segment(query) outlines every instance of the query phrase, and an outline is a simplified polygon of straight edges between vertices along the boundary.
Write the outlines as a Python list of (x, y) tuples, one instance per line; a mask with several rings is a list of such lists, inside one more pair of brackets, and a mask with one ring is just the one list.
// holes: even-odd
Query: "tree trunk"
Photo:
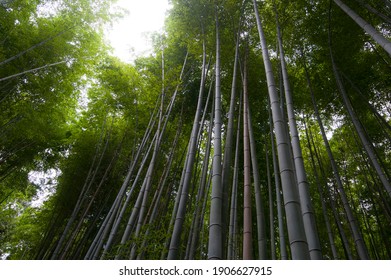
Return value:
[(280, 256), (281, 260), (288, 260), (288, 254), (286, 248), (285, 235), (284, 220), (283, 215), (284, 217), (284, 212), (282, 206), (280, 186), (280, 176), (277, 159), (275, 146), (275, 142), (273, 134), (272, 115), (270, 105), (269, 108), (269, 116), (270, 136), (271, 146), (273, 165), (273, 169), (275, 182), (276, 200), (277, 207), (278, 223), (279, 236), (280, 252)]
[(21, 52), (16, 55), (12, 56), (12, 57), (0, 62), (0, 66), (1, 66), (10, 62), (13, 60), (18, 58), (28, 52), (34, 50), (34, 49), (43, 45), (57, 37), (61, 36), (63, 34), (68, 31), (74, 27), (70, 27), (65, 30), (61, 31), (54, 35), (49, 37), (42, 41)]
[(44, 69), (61, 64), (66, 63), (66, 61), (62, 61), (58, 62), (49, 64), (39, 67), (31, 69), (15, 74), (2, 78), (0, 78), (0, 82), (16, 77), (36, 71), (43, 69)]
[(304, 61), (304, 66), (306, 73), (307, 80), (307, 84), (309, 88), (316, 117), (319, 125), (324, 142), (330, 161), (337, 184), (339, 193), (345, 210), (356, 246), (358, 252), (361, 259), (367, 259), (368, 257), (366, 252), (366, 248), (359, 230), (356, 219), (354, 216), (348, 201), (339, 173), (338, 168), (333, 155), (325, 132), (322, 121), (320, 117), (317, 105), (308, 72), (307, 68)]
[(212, 184), (209, 229), (208, 254), (208, 259), (223, 259), (222, 220), (222, 186), (221, 177), (222, 165), (221, 140), (222, 118), (221, 92), (220, 71), (220, 46), (219, 23), (218, 5), (216, 0), (215, 7), (216, 33), (216, 54), (215, 77), (216, 84), (215, 85), (215, 104), (214, 127), (214, 140), (213, 144), (214, 150), (213, 161)]
[(236, 245), (237, 225), (237, 197), (239, 165), (239, 153), (240, 137), (241, 123), (242, 101), (242, 93), (240, 96), (238, 117), (237, 120), (237, 124), (236, 141), (235, 152), (234, 171), (232, 187), (231, 194), (230, 217), (229, 230), (228, 242), (227, 259), (232, 260), (236, 259), (237, 251)]
[(330, 50), (331, 57), (334, 75), (335, 76), (339, 91), (343, 99), (343, 101), (350, 117), (358, 135), (365, 150), (382, 183), (388, 194), (391, 198), (391, 185), (382, 168), (378, 160), (374, 149), (372, 144), (369, 140), (367, 136), (364, 128), (357, 116), (353, 108), (350, 100), (346, 92), (340, 76), (332, 54), (332, 51)]
[(327, 212), (327, 209), (326, 202), (323, 195), (321, 184), (318, 172), (316, 166), (311, 143), (310, 138), (307, 127), (306, 122), (304, 122), (305, 132), (307, 139), (308, 148), (310, 155), (311, 162), (317, 186), (318, 186), (319, 199), (321, 203), (322, 207), (322, 212), (326, 227), (332, 253), (333, 257), (334, 260), (338, 260), (338, 255), (335, 244), (334, 240), (334, 236), (331, 227), (329, 219)]
[[(167, 232), (167, 236), (165, 244), (164, 249), (161, 254), (160, 260), (166, 259), (167, 252), (169, 251), (170, 241), (171, 243), (171, 237), (172, 231), (174, 227), (175, 221), (179, 206), (180, 200), (180, 194), (182, 193), (183, 181), (185, 174), (186, 168), (182, 168), (182, 172), (181, 177), (177, 191), (174, 204), (172, 211), (170, 222), (168, 226)], [(182, 158), (180, 162), (183, 162), (183, 157), (186, 155), (184, 166), (188, 165), (187, 164), (188, 158), (189, 153), (185, 151), (188, 150), (188, 144), (183, 152)]]
[(259, 169), (257, 157), (255, 138), (254, 136), (252, 122), (250, 107), (249, 102), (247, 102), (247, 109), (248, 125), (250, 145), (250, 151), (251, 159), (254, 181), (254, 190), (256, 206), (257, 230), (258, 252), (258, 259), (263, 260), (267, 258), (266, 235), (265, 212), (264, 207), (264, 203), (261, 194), (261, 190)]
[[(224, 243), (226, 239), (226, 227), (228, 216), (229, 209), (228, 206), (229, 201), (228, 196), (229, 189), (231, 176), (231, 170), (232, 152), (234, 129), (234, 114), (236, 102), (236, 88), (237, 72), (239, 56), (239, 50), (240, 32), (238, 32), (236, 40), (235, 54), (233, 71), (231, 89), (230, 105), (228, 115), (228, 120), (226, 136), (225, 140), (224, 153), (223, 163), (222, 168), (222, 177), (223, 199), (223, 215), (222, 219), (223, 225), (223, 229), (222, 237)], [(226, 251), (225, 246), (223, 246), (224, 253), (223, 254), (224, 256)], [(239, 25), (239, 31), (240, 29), (240, 23)]]
[(380, 17), (386, 22), (389, 24), (391, 24), (391, 18), (388, 17), (384, 14), (380, 12), (368, 4), (366, 3), (362, 0), (355, 0), (358, 2), (369, 11), (376, 15)]
[(285, 60), (285, 55), (283, 47), (282, 38), (278, 16), (278, 12), (274, 1), (273, 1), (276, 19), (278, 41), (280, 53), (280, 58), (284, 89), (285, 89), (285, 96), (289, 123), (289, 127), (295, 168), (297, 180), (302, 213), (303, 217), (304, 227), (307, 239), (309, 251), (311, 259), (318, 260), (322, 258), (321, 248), (316, 225), (315, 217), (309, 190), (310, 187), (307, 178), (302, 154), (302, 150), (300, 146), (300, 140), (295, 117), (294, 111), (292, 94), (288, 76), (287, 66)]
[(280, 169), (284, 200), (287, 217), (288, 236), (289, 236), (291, 251), (293, 259), (310, 259), (304, 227), (303, 218), (301, 212), (300, 200), (294, 176), (292, 163), (289, 154), (289, 141), (285, 131), (285, 123), (282, 117), (277, 94), (273, 73), (266, 42), (256, 2), (256, 0), (253, 0), (254, 7), (261, 44), (270, 100), (272, 110), (273, 122), (276, 133), (278, 156)]
[(158, 207), (161, 202), (161, 199), (163, 195), (163, 191), (166, 184), (167, 179), (170, 172), (175, 152), (180, 136), (182, 128), (182, 113), (181, 115), (181, 119), (176, 132), (176, 135), (173, 142), (170, 154), (168, 158), (167, 163), (165, 166), (165, 169), (162, 175), (161, 180), (159, 183), (159, 186), (156, 191), (154, 199), (153, 207), (151, 207), (152, 211), (149, 215), (148, 227), (143, 237), (144, 239), (142, 244), (140, 248), (142, 252), (138, 255), (137, 259), (142, 259), (145, 251), (145, 248), (147, 244), (147, 240), (151, 230), (152, 225), (155, 223), (158, 216)]
[[(126, 199), (121, 208), (115, 221), (110, 222), (114, 222), (113, 227), (112, 227), (107, 241), (104, 247), (103, 253), (100, 258), (105, 259), (106, 254), (111, 248), (112, 244), (120, 226), (123, 216), (124, 216), (132, 197), (134, 191), (144, 168), (144, 166), (149, 156), (149, 154), (152, 149), (153, 144), (156, 140), (157, 136), (156, 133), (139, 167), (138, 173), (132, 183), (132, 186), (127, 194)], [(121, 199), (120, 197), (117, 197), (118, 201), (117, 202), (119, 207)], [(121, 240), (121, 245), (127, 241)], [(114, 220), (114, 215), (112, 214), (111, 220)], [(129, 231), (128, 227), (125, 229), (125, 233), (128, 229)], [(141, 191), (142, 187), (140, 190)]]
[(183, 185), (180, 186), (181, 192), (178, 192), (179, 198), (179, 203), (169, 247), (168, 259), (172, 260), (177, 259), (180, 242), (185, 215), (188, 195), (189, 192), (192, 174), (196, 153), (198, 140), (197, 138), (198, 132), (200, 128), (200, 121), (202, 109), (203, 94), (205, 86), (206, 72), (206, 52), (205, 41), (203, 41), (203, 57), (201, 79), (196, 114), (194, 119), (188, 151), (186, 163), (184, 168), (185, 170), (183, 181)]
[[(207, 177), (209, 169), (209, 163), (210, 157), (213, 127), (212, 125), (213, 121), (214, 103), (214, 99), (211, 105), (212, 109), (210, 115), (209, 127), (208, 132), (208, 137), (206, 145), (205, 152), (204, 160), (202, 165), (202, 169), (201, 178), (199, 186), (200, 191), (199, 191), (197, 204), (196, 207), (196, 212), (194, 220), (195, 221), (194, 226), (194, 232), (192, 236), (191, 244), (189, 252), (189, 259), (194, 259), (198, 243), (199, 243), (199, 234), (201, 230), (202, 211), (202, 207), (205, 196), (206, 185), (207, 181)], [(211, 93), (211, 89), (208, 95), (208, 101)]]
[(265, 161), (266, 165), (267, 181), (268, 188), (269, 204), (269, 218), (270, 238), (270, 245), (271, 259), (274, 260), (276, 259), (276, 252), (275, 239), (274, 218), (274, 203), (272, 189), (271, 175), (269, 163), (269, 155), (267, 142), (267, 138), (265, 137), (266, 138), (265, 145), (265, 153), (266, 157)]
[(76, 227), (73, 231), (71, 236), (68, 241), (65, 247), (64, 251), (61, 256), (61, 259), (65, 259), (66, 255), (70, 255), (69, 254), (68, 250), (72, 247), (70, 246), (75, 246), (74, 242), (77, 238), (75, 237), (78, 235), (76, 234), (80, 232), (83, 225), (86, 217), (89, 212), (91, 207), (97, 196), (101, 188), (107, 179), (117, 160), (121, 149), (122, 149), (122, 145), (123, 141), (120, 142), (109, 164), (105, 170), (105, 172), (100, 180), (99, 184), (96, 188), (96, 189), (89, 202), (84, 210), (83, 214), (80, 216), (79, 221)]
[[(312, 145), (314, 149), (314, 154), (317, 160), (318, 164), (322, 177), (322, 181), (326, 188), (326, 197), (330, 204), (335, 223), (337, 227), (339, 234), (344, 250), (346, 258), (350, 260), (353, 259), (349, 242), (344, 229), (342, 225), (343, 224), (339, 216), (341, 212), (337, 208), (335, 195), (332, 195), (331, 191), (332, 187), (328, 186), (328, 179), (327, 181), (328, 176), (326, 175), (325, 171), (320, 154), (314, 141), (314, 137), (310, 128), (308, 128), (309, 135)], [(333, 186), (334, 190), (336, 188)]]
[[(137, 165), (139, 158), (144, 150), (144, 146), (145, 147), (155, 123), (155, 112), (158, 107), (158, 100), (157, 98), (155, 109), (151, 115), (148, 125), (141, 142), (134, 157), (119, 191), (116, 198), (111, 207), (107, 215), (93, 241), (84, 259), (97, 259), (103, 243), (110, 231), (110, 235), (105, 246), (105, 251), (108, 251), (111, 247), (112, 240), (109, 240), (114, 237), (117, 232), (119, 224), (130, 200), (131, 193), (133, 192), (132, 187), (127, 197), (120, 213), (121, 202), (125, 196), (131, 177)], [(116, 212), (119, 212), (119, 216), (114, 221)], [(147, 156), (144, 156), (144, 162)], [(115, 224), (110, 228), (113, 223)], [(147, 155), (149, 154), (149, 148)], [(103, 256), (106, 252), (103, 252)], [(144, 164), (140, 164), (143, 166)]]
[(109, 137), (107, 137), (104, 148), (100, 155), (99, 159), (95, 167), (95, 162), (98, 157), (101, 141), (103, 140), (104, 128), (106, 125), (106, 119), (102, 126), (102, 130), (99, 141), (96, 148), (95, 154), (84, 184), (82, 188), (77, 201), (74, 207), (71, 215), (69, 219), (53, 253), (51, 259), (54, 260), (58, 258), (61, 252), (64, 241), (65, 242), (70, 230), (74, 223), (86, 198), (86, 194), (87, 194), (91, 186), (94, 181), (102, 160), (108, 145), (109, 141)]
[(251, 184), (251, 173), (250, 150), (249, 140), (248, 107), (248, 98), (247, 79), (246, 58), (244, 59), (243, 82), (243, 159), (244, 186), (243, 199), (244, 197), (243, 206), (243, 260), (249, 260), (253, 259), (253, 255), (252, 248), (253, 250), (252, 237), (252, 210), (251, 203), (252, 199)]
[(334, 0), (334, 3), (337, 5), (350, 17), (363, 29), (391, 56), (391, 42), (388, 40), (372, 26), (364, 20), (357, 14), (340, 0)]

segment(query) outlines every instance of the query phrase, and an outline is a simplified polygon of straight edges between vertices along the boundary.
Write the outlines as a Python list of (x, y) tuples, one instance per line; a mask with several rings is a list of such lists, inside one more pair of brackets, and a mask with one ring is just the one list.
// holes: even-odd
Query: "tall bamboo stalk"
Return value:
[(182, 233), (182, 229), (185, 217), (186, 209), (187, 202), (195, 159), (197, 147), (198, 139), (197, 135), (200, 128), (200, 121), (202, 110), (203, 93), (204, 93), (206, 74), (206, 51), (205, 40), (203, 40), (203, 57), (201, 79), (196, 113), (193, 124), (186, 162), (184, 169), (183, 184), (180, 186), (181, 192), (177, 194), (179, 200), (178, 203), (178, 209), (176, 213), (175, 218), (174, 226), (170, 242), (168, 255), (167, 259), (176, 259), (178, 256), (178, 252)]
[(215, 76), (215, 102), (214, 125), (214, 139), (213, 143), (214, 151), (213, 158), (212, 187), (210, 213), (209, 228), (208, 253), (208, 259), (223, 259), (222, 212), (222, 204), (223, 204), (221, 175), (222, 171), (222, 146), (221, 142), (222, 116), (221, 94), (220, 51), (220, 35), (219, 26), (218, 1), (216, 1), (215, 6), (216, 39), (216, 53)]
[(321, 202), (322, 208), (322, 212), (327, 231), (328, 236), (332, 253), (334, 259), (336, 260), (338, 259), (338, 255), (335, 244), (334, 240), (334, 236), (331, 227), (328, 215), (327, 214), (327, 207), (325, 199), (323, 194), (320, 180), (318, 172), (316, 166), (309, 134), (308, 131), (306, 122), (304, 122), (305, 132), (306, 135), (308, 148), (315, 178), (318, 189), (319, 197)]
[(379, 32), (371, 25), (368, 23), (350, 8), (341, 1), (339, 0), (334, 0), (334, 3), (337, 5), (350, 17), (363, 29), (365, 30), (367, 34), (371, 36), (373, 40), (375, 40), (391, 57), (391, 42), (388, 40)]
[(281, 260), (288, 260), (288, 253), (286, 249), (285, 233), (284, 222), (284, 211), (282, 206), (280, 186), (280, 176), (277, 157), (276, 152), (272, 120), (272, 113), (269, 105), (269, 123), (270, 137), (272, 157), (273, 168), (275, 185), (276, 199), (277, 208), (278, 224), (279, 235), (280, 255)]
[(243, 259), (248, 260), (253, 259), (253, 255), (252, 234), (252, 207), (251, 203), (252, 199), (251, 182), (251, 167), (250, 154), (248, 114), (248, 99), (247, 76), (247, 69), (246, 56), (244, 60), (243, 73), (243, 171), (244, 175), (243, 206)]
[(275, 238), (274, 217), (274, 204), (272, 188), (271, 175), (269, 163), (269, 154), (268, 150), (267, 139), (265, 142), (265, 162), (266, 166), (267, 182), (268, 188), (269, 217), (270, 240), (270, 255), (272, 260), (276, 260), (276, 253)]
[(310, 258), (301, 210), (300, 200), (294, 176), (292, 163), (289, 154), (289, 145), (288, 135), (286, 135), (285, 125), (286, 125), (282, 117), (271, 63), (259, 13), (256, 0), (253, 0), (254, 10), (256, 18), (259, 35), (261, 43), (263, 58), (266, 75), (274, 125), (276, 135), (278, 155), (283, 192), (285, 208), (287, 216), (287, 222), (288, 234), (290, 242), (291, 251), (293, 259), (308, 259)]
[(321, 247), (316, 226), (315, 216), (309, 190), (310, 186), (307, 179), (300, 143), (300, 140), (295, 116), (292, 95), (285, 58), (285, 54), (283, 46), (281, 30), (279, 22), (278, 13), (274, 0), (273, 1), (276, 19), (277, 31), (277, 35), (280, 53), (280, 59), (286, 103), (289, 122), (289, 127), (296, 174), (298, 183), (298, 187), (305, 232), (306, 234), (311, 259), (322, 259)]
[(368, 257), (366, 252), (366, 248), (364, 243), (360, 232), (358, 227), (356, 218), (355, 218), (351, 208), (343, 186), (339, 173), (338, 168), (329, 144), (323, 124), (322, 120), (321, 120), (317, 104), (315, 98), (308, 72), (305, 62), (304, 61), (304, 66), (306, 74), (308, 88), (309, 88), (314, 109), (318, 124), (320, 128), (322, 136), (329, 158), (333, 171), (334, 176), (337, 183), (338, 191), (342, 201), (349, 223), (350, 228), (356, 245), (357, 250), (359, 253), (360, 258), (365, 259)]
[(233, 180), (231, 194), (230, 216), (229, 231), (228, 240), (227, 259), (232, 260), (236, 258), (237, 250), (236, 242), (237, 228), (237, 196), (238, 184), (239, 162), (239, 149), (240, 137), (241, 123), (242, 101), (242, 97), (243, 95), (241, 91), (239, 105), (239, 109), (237, 121), (235, 153), (234, 168)]

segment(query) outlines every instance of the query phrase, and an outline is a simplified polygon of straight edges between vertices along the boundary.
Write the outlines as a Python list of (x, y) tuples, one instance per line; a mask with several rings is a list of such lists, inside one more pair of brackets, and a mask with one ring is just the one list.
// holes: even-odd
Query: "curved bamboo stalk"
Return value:
[(388, 40), (371, 25), (368, 23), (350, 8), (341, 1), (339, 0), (334, 0), (334, 3), (337, 5), (350, 17), (363, 29), (372, 37), (373, 41), (374, 40), (391, 56), (391, 42)]

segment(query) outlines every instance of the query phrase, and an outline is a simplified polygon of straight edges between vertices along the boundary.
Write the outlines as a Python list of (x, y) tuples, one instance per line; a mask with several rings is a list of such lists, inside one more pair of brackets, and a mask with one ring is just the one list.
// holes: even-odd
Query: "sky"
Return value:
[(147, 54), (151, 49), (151, 44), (147, 34), (156, 31), (161, 31), (164, 23), (166, 12), (169, 7), (168, 0), (118, 0), (117, 5), (126, 9), (129, 11), (127, 16), (115, 23), (113, 25), (107, 32), (106, 37), (114, 48), (113, 54), (126, 62), (131, 62), (138, 56)]
[[(149, 32), (162, 31), (166, 12), (169, 7), (168, 0), (118, 0), (117, 5), (128, 10), (128, 15), (122, 19), (113, 24), (113, 26), (106, 31), (106, 37), (114, 49), (113, 54), (125, 62), (132, 62), (138, 56), (147, 54), (151, 49), (151, 43), (147, 36)], [(54, 192), (54, 187), (57, 183), (57, 177), (60, 175), (59, 170), (51, 169), (46, 172), (32, 171), (29, 174), (29, 180), (34, 183), (41, 186), (41, 189), (32, 203), (32, 207), (38, 207)]]

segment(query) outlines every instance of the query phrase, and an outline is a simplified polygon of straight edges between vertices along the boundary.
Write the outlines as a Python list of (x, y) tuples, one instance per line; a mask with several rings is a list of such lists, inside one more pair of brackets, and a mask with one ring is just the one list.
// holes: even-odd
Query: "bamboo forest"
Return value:
[(115, 0), (1, 0), (0, 9), (0, 259), (25, 260), (257, 260), (340, 260), (391, 259), (391, 0), (171, 0), (162, 32), (150, 33), (153, 51), (126, 63), (112, 54), (112, 48), (105, 38), (104, 30), (127, 13), (121, 9), (115, 9)]

